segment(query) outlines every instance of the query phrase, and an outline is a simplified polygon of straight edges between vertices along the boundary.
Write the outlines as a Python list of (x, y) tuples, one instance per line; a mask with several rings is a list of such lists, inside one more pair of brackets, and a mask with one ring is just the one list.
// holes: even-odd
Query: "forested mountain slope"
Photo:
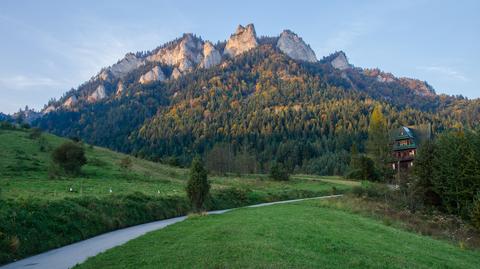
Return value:
[(291, 31), (285, 31), (278, 37), (257, 37), (253, 25), (239, 28), (226, 42), (211, 43), (191, 34), (187, 34), (150, 52), (130, 54), (116, 64), (104, 69), (89, 81), (65, 94), (60, 100), (50, 102), (42, 112), (43, 116), (33, 124), (62, 136), (77, 136), (91, 143), (157, 160), (172, 157), (186, 164), (194, 154), (206, 154), (214, 149), (228, 159), (240, 158), (249, 162), (259, 162), (261, 166), (247, 169), (256, 171), (266, 169), (272, 160), (282, 161), (291, 169), (323, 174), (342, 173), (349, 160), (349, 151), (353, 142), (361, 145), (366, 136), (369, 114), (375, 105), (382, 105), (390, 129), (402, 125), (431, 124), (434, 132), (453, 128), (472, 127), (478, 124), (480, 117), (480, 101), (436, 94), (432, 87), (425, 82), (407, 78), (398, 78), (377, 69), (361, 69), (350, 64), (344, 52), (337, 52), (318, 61), (314, 53), (304, 41)]

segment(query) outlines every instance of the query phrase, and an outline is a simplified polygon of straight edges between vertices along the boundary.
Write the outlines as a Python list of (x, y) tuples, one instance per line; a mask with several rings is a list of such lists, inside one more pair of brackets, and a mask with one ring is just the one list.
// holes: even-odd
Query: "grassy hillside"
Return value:
[[(32, 137), (33, 130), (21, 129), (0, 129), (0, 264), (94, 236), (107, 231), (142, 223), (187, 214), (189, 209), (184, 190), (188, 174), (188, 169), (172, 167), (131, 157), (133, 165), (127, 170), (120, 168), (119, 161), (127, 156), (101, 148), (85, 145), (88, 162), (82, 169), (82, 175), (73, 178), (64, 176), (49, 178), (50, 156), (53, 149), (68, 140), (45, 133), (38, 137)], [(220, 209), (271, 201), (323, 195), (347, 190), (352, 186), (334, 178), (295, 176), (288, 182), (278, 182), (270, 180), (264, 175), (211, 177), (212, 187), (212, 194), (206, 203), (207, 209)]]
[[(119, 165), (121, 159), (128, 155), (111, 151), (104, 148), (85, 146), (88, 163), (82, 169), (82, 175), (75, 178), (62, 177), (54, 179), (50, 179), (48, 174), (51, 150), (67, 140), (56, 136), (45, 133), (39, 138), (35, 139), (30, 138), (31, 131), (21, 129), (19, 130), (0, 130), (0, 180), (1, 197), (5, 199), (11, 198), (13, 199), (34, 198), (51, 200), (69, 197), (92, 196), (100, 197), (115, 194), (130, 194), (134, 192), (140, 192), (146, 195), (163, 197), (168, 196), (185, 196), (184, 188), (188, 173), (187, 169), (178, 168), (131, 157), (133, 165), (128, 171), (122, 170)], [(265, 175), (247, 175), (245, 176), (211, 177), (214, 191), (230, 188), (238, 188), (262, 194), (286, 192), (295, 190), (308, 192), (330, 191), (334, 185), (339, 191), (347, 189), (349, 185), (327, 182), (329, 178), (310, 177), (295, 176), (291, 182), (277, 182), (268, 180)], [(71, 187), (74, 192), (69, 192)]]
[(477, 268), (480, 257), (480, 252), (461, 249), (448, 243), (389, 227), (378, 221), (331, 208), (322, 201), (306, 201), (293, 204), (277, 205), (269, 207), (242, 209), (221, 215), (190, 218), (184, 222), (148, 234), (90, 259), (77, 269), (100, 268), (158, 268), (161, 264), (161, 268)]

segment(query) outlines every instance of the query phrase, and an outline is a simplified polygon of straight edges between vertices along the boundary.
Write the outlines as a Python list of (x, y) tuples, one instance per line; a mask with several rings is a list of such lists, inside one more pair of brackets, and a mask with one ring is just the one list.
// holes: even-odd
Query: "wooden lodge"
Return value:
[(409, 170), (414, 164), (414, 160), (417, 153), (417, 144), (416, 139), (414, 133), (410, 128), (406, 127), (402, 127), (395, 131), (392, 138), (392, 153), (393, 157), (392, 168), (397, 172), (399, 168), (402, 171)]

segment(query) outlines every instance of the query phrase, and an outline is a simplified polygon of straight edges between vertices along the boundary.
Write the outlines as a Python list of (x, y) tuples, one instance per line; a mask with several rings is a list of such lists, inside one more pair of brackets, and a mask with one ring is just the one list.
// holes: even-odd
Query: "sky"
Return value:
[(440, 93), (480, 98), (480, 1), (407, 0), (403, 1), (326, 1), (282, 0), (200, 1), (105, 1), (97, 0), (69, 1), (1, 0), (0, 5), (0, 112), (12, 113), (27, 105), (38, 110), (52, 98), (58, 98), (71, 88), (75, 88), (95, 75), (101, 68), (114, 64), (128, 52), (147, 51), (190, 31), (210, 41), (226, 40), (239, 24), (254, 23), (258, 36), (275, 36), (285, 29), (292, 30), (311, 46), (319, 59), (343, 49), (352, 65), (365, 68), (377, 68), (395, 75), (425, 80)]

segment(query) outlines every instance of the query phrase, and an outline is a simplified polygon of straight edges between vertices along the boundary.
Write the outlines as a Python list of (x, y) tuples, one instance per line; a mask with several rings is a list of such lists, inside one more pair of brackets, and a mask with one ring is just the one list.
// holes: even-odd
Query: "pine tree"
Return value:
[(414, 178), (414, 186), (415, 191), (419, 193), (421, 199), (428, 205), (439, 205), (441, 201), (441, 198), (435, 190), (434, 185), (432, 181), (432, 176), (434, 173), (434, 164), (435, 158), (436, 144), (432, 141), (428, 140), (420, 146), (415, 160), (415, 165), (413, 170)]
[(192, 162), (190, 173), (190, 177), (187, 183), (186, 192), (187, 190), (187, 195), (191, 203), (193, 208), (196, 212), (200, 211), (203, 207), (205, 201), (209, 193), (210, 187), (210, 183), (208, 182), (207, 173), (200, 158), (196, 157)]

